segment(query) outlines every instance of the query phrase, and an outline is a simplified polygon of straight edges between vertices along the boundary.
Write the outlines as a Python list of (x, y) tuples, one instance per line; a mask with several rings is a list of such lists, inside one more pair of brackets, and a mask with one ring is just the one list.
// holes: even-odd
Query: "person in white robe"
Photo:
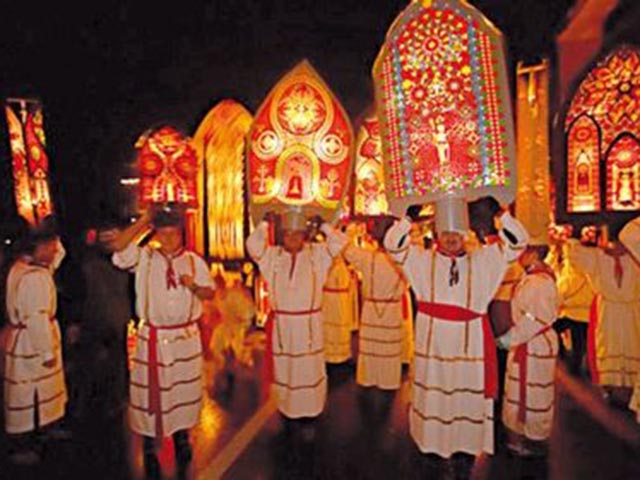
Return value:
[[(356, 380), (358, 384), (364, 387), (376, 387), (383, 390), (396, 390), (400, 388), (403, 353), (403, 343), (405, 336), (403, 304), (407, 283), (403, 273), (390, 256), (381, 247), (373, 249), (364, 249), (350, 243), (344, 251), (344, 257), (360, 272), (362, 280), (362, 305)], [(376, 241), (382, 242), (385, 233), (390, 224), (386, 219), (378, 219), (372, 235)]]
[(267, 335), (267, 365), (272, 358), (271, 384), (278, 410), (287, 419), (309, 419), (319, 416), (324, 408), (327, 389), (327, 381), (324, 351), (324, 329), (322, 315), (322, 289), (334, 256), (338, 255), (347, 243), (347, 237), (324, 222), (319, 229), (328, 237), (325, 243), (311, 243), (307, 241), (307, 222), (300, 212), (290, 211), (283, 217), (283, 245), (268, 245), (269, 222), (262, 221), (248, 238), (246, 244), (248, 252), (257, 264), (267, 283), (272, 314), (266, 325)]
[(40, 461), (40, 453), (34, 448), (33, 433), (43, 428), (51, 430), (59, 425), (65, 414), (65, 406), (68, 398), (64, 375), (61, 332), (56, 318), (57, 296), (53, 273), (63, 259), (65, 252), (57, 235), (51, 228), (43, 227), (31, 232), (23, 255), (16, 260), (9, 272), (6, 289), (6, 306), (8, 314), (8, 332), (5, 346), (4, 395), (5, 427), (12, 444), (10, 459), (17, 464), (32, 464)]
[(342, 255), (337, 255), (330, 268), (326, 282), (323, 288), (323, 297), (322, 302), (324, 329), (325, 358), (327, 363), (337, 364), (345, 362), (351, 358), (351, 331), (355, 321), (354, 317), (356, 310), (354, 306), (356, 298), (353, 294), (353, 284), (355, 280), (350, 269)]
[[(624, 226), (619, 235), (619, 240), (631, 254), (635, 260), (636, 264), (640, 264), (640, 217), (638, 217), (629, 222)], [(636, 375), (636, 378), (631, 398), (629, 404), (629, 408), (636, 413), (636, 418), (639, 423), (640, 421), (640, 377)]]
[[(159, 465), (155, 451), (157, 440), (173, 435), (178, 467), (184, 470), (191, 461), (192, 453), (187, 430), (198, 423), (202, 401), (202, 349), (198, 321), (202, 313), (202, 300), (213, 299), (214, 285), (206, 263), (199, 255), (184, 248), (183, 231), (183, 219), (177, 210), (163, 210), (155, 213), (148, 212), (120, 235), (114, 247), (113, 262), (117, 267), (135, 272), (136, 308), (140, 323), (138, 328), (130, 378), (129, 422), (132, 430), (143, 436), (145, 468), (149, 477), (158, 477)], [(151, 226), (154, 231), (154, 239), (160, 246), (138, 246), (134, 239)]]
[(417, 297), (418, 310), (415, 332), (415, 360), (412, 396), (409, 418), (411, 435), (421, 452), (435, 454), (447, 459), (458, 453), (476, 456), (483, 453), (492, 454), (494, 450), (493, 403), (498, 391), (496, 349), (487, 315), (487, 307), (494, 295), (511, 261), (515, 260), (526, 244), (529, 236), (520, 223), (505, 210), (498, 219), (501, 242), (479, 248), (468, 254), (463, 249), (465, 235), (468, 230), (468, 215), (466, 202), (462, 199), (448, 197), (436, 204), (437, 249), (428, 250), (416, 245), (409, 245), (408, 238), (411, 223), (407, 217), (394, 224), (385, 237), (385, 246), (402, 268)]
[(596, 295), (592, 306), (588, 334), (588, 345), (587, 350), (590, 375), (593, 383), (601, 386), (616, 401), (629, 395), (637, 380), (640, 369), (640, 281), (640, 266), (621, 243), (614, 242), (605, 248), (589, 247), (582, 245), (574, 238), (568, 241), (569, 259), (573, 266), (589, 277), (591, 284)]
[(536, 245), (529, 245), (519, 261), (525, 270), (525, 274), (516, 285), (511, 302), (513, 326), (497, 340), (498, 345), (509, 351), (507, 362), (502, 418), (508, 434), (508, 448), (517, 454), (521, 455), (546, 453), (553, 419), (555, 390), (554, 383), (555, 370), (559, 347), (558, 336), (552, 326), (556, 320), (559, 306), (559, 296), (553, 271), (543, 260), (549, 251), (543, 238), (532, 242)]

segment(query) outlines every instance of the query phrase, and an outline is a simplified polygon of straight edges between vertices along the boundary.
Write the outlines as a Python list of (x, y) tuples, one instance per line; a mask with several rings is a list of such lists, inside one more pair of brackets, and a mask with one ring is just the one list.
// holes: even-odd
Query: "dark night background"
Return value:
[[(69, 230), (78, 230), (124, 201), (117, 179), (126, 173), (125, 165), (135, 158), (133, 143), (144, 130), (161, 122), (171, 123), (191, 135), (210, 108), (223, 98), (234, 98), (254, 112), (276, 81), (302, 58), (309, 58), (345, 106), (354, 122), (372, 101), (370, 71), (386, 31), (408, 0), (265, 1), (227, 0), (204, 2), (175, 1), (168, 4), (104, 0), (65, 8), (62, 2), (48, 2), (38, 6), (31, 2), (5, 2), (2, 11), (0, 74), (1, 96), (32, 96), (42, 99), (52, 172), (53, 192), (59, 214)], [(530, 61), (554, 51), (554, 34), (562, 29), (567, 12), (575, 0), (480, 0), (472, 1), (506, 34), (512, 64), (519, 60)], [(0, 139), (0, 163), (2, 178), (0, 214), (6, 219), (15, 211), (11, 187), (10, 159), (4, 115)]]

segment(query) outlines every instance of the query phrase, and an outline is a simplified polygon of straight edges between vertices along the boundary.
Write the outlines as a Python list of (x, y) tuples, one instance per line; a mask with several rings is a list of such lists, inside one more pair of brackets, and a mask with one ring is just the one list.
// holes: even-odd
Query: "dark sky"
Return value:
[[(53, 170), (54, 194), (62, 217), (69, 227), (78, 228), (119, 203), (117, 183), (123, 165), (135, 158), (133, 144), (140, 134), (154, 124), (169, 122), (191, 135), (206, 112), (222, 98), (234, 98), (254, 112), (276, 81), (300, 60), (308, 57), (343, 103), (354, 122), (371, 102), (370, 70), (388, 27), (409, 0), (281, 0), (265, 1), (227, 0), (203, 2), (178, 1), (162, 8), (161, 2), (101, 0), (70, 9), (61, 7), (65, 2), (5, 2), (0, 20), (0, 94), (4, 96), (34, 96), (43, 100), (48, 147)], [(505, 32), (513, 60), (532, 60), (553, 48), (553, 35), (573, 0), (475, 0), (475, 4)], [(0, 134), (0, 168), (4, 179), (0, 192), (0, 213), (5, 218), (13, 209), (6, 124)]]

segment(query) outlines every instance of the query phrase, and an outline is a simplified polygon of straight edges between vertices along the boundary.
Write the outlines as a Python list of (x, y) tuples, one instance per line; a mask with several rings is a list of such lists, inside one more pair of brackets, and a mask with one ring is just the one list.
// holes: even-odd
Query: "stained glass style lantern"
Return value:
[(376, 105), (380, 124), (389, 202), (392, 211), (402, 214), (408, 205), (433, 201), (445, 195), (463, 192), (467, 198), (491, 194), (506, 202), (512, 201), (515, 193), (515, 143), (511, 102), (502, 35), (480, 12), (464, 1), (446, 0), (414, 0), (397, 18), (387, 33), (386, 39), (374, 65), (373, 74), (376, 91)]
[[(600, 174), (606, 174), (606, 210), (611, 211), (626, 211), (640, 209), (640, 141), (640, 48), (622, 44), (598, 60), (579, 85), (569, 107), (565, 120), (565, 129), (567, 148), (567, 209), (569, 213), (598, 212), (601, 208)], [(599, 170), (601, 163), (605, 165), (604, 171)]]

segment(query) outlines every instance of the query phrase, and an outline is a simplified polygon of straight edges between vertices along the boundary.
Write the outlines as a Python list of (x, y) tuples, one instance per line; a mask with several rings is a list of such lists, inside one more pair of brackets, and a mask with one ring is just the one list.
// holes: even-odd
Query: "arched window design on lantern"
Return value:
[(568, 167), (567, 182), (568, 194), (567, 198), (568, 212), (572, 213), (587, 212), (596, 212), (600, 210), (600, 185), (599, 164), (601, 155), (600, 148), (600, 132), (593, 118), (585, 114), (581, 114), (568, 129), (567, 138), (567, 157)]
[[(639, 184), (638, 173), (640, 166), (640, 146), (638, 142), (640, 135), (640, 49), (624, 43), (599, 59), (580, 84), (573, 98), (565, 120), (565, 129), (567, 145), (567, 207), (568, 213), (595, 212), (600, 211), (601, 197), (599, 175), (599, 166), (601, 159), (606, 166), (606, 209), (612, 211), (626, 211), (640, 209), (640, 199), (637, 194)], [(602, 152), (607, 152), (602, 158)]]
[(640, 141), (631, 134), (623, 134), (615, 140), (606, 156), (607, 182), (607, 210), (617, 211), (640, 210)]

